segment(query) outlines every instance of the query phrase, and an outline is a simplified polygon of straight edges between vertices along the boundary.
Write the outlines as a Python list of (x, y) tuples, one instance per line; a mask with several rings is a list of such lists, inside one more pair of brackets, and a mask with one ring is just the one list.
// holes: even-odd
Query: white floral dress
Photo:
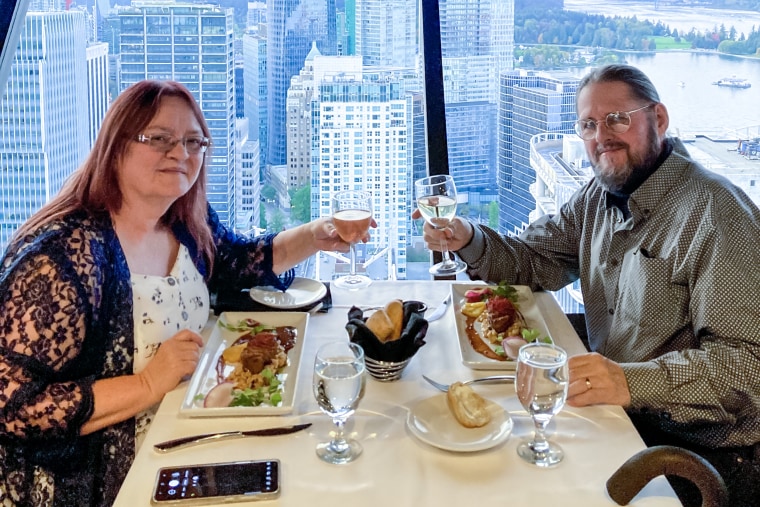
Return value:
[[(134, 338), (134, 373), (139, 373), (156, 353), (162, 343), (184, 329), (200, 332), (204, 328), (209, 316), (209, 292), (204, 280), (194, 264), (186, 247), (181, 243), (176, 261), (168, 276), (131, 274), (131, 283), (133, 294)], [(136, 416), (136, 448), (139, 448), (157, 409), (157, 405)]]

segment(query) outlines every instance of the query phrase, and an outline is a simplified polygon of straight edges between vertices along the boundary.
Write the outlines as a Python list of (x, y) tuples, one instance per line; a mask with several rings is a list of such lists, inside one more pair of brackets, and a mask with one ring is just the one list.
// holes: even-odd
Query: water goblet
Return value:
[(322, 345), (317, 352), (314, 365), (313, 388), (314, 395), (322, 412), (331, 417), (337, 429), (331, 440), (317, 445), (316, 452), (321, 460), (334, 464), (344, 464), (354, 460), (362, 453), (362, 446), (358, 441), (347, 437), (344, 433), (345, 423), (356, 410), (365, 390), (365, 371), (364, 350), (357, 344), (346, 341), (336, 341)]
[(353, 290), (368, 287), (371, 283), (371, 278), (356, 273), (356, 245), (366, 234), (371, 223), (372, 215), (371, 193), (365, 191), (347, 190), (335, 193), (332, 198), (332, 213), (333, 223), (341, 239), (350, 245), (350, 274), (339, 278), (332, 282), (338, 287)]
[[(445, 228), (455, 216), (457, 205), (456, 189), (453, 177), (449, 175), (434, 175), (415, 181), (415, 192), (418, 208), (424, 219), (435, 228), (440, 229)], [(452, 276), (465, 270), (467, 265), (456, 259), (450, 258), (448, 247), (446, 239), (442, 236), (440, 247), (443, 257), (443, 261), (430, 267), (429, 272), (437, 276)]]
[(568, 377), (567, 354), (563, 349), (553, 344), (534, 342), (522, 346), (519, 351), (516, 372), (515, 388), (521, 404), (532, 417), (535, 427), (534, 438), (517, 445), (517, 454), (526, 461), (541, 467), (550, 467), (558, 464), (564, 458), (564, 452), (557, 444), (547, 440), (545, 434), (546, 427), (554, 415), (560, 412), (566, 401), (568, 386)]

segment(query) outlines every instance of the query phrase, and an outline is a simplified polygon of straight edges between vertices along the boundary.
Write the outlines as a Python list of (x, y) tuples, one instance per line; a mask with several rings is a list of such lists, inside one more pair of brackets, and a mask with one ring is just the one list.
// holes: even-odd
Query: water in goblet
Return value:
[[(454, 179), (449, 175), (434, 175), (415, 181), (415, 192), (419, 211), (424, 219), (434, 227), (440, 229), (445, 228), (455, 216), (457, 204)], [(447, 241), (442, 237), (440, 244), (440, 249), (444, 260), (428, 269), (431, 274), (439, 276), (452, 276), (466, 269), (466, 265), (461, 261), (450, 258)]]
[(555, 443), (548, 441), (545, 436), (546, 427), (554, 415), (560, 412), (564, 405), (567, 396), (568, 378), (567, 355), (565, 351), (556, 345), (543, 343), (530, 343), (521, 347), (518, 357), (515, 387), (518, 398), (525, 409), (530, 413), (535, 425), (534, 439), (519, 444), (517, 450), (519, 456), (530, 463), (543, 467), (549, 467), (558, 464), (564, 457), (563, 450)]
[(314, 395), (321, 410), (332, 418), (337, 430), (332, 440), (317, 445), (317, 455), (326, 462), (337, 464), (347, 463), (357, 458), (363, 450), (359, 442), (344, 435), (344, 426), (346, 422), (355, 411), (364, 393), (365, 383), (365, 367), (363, 350), (359, 345), (348, 342), (333, 342), (324, 345), (319, 349), (315, 360), (313, 384)]
[(333, 224), (342, 240), (350, 244), (350, 274), (339, 278), (334, 281), (337, 287), (353, 290), (368, 287), (371, 283), (371, 278), (356, 273), (356, 243), (362, 240), (370, 227), (372, 216), (372, 207), (371, 196), (370, 192), (348, 190), (336, 193), (332, 199), (332, 212)]

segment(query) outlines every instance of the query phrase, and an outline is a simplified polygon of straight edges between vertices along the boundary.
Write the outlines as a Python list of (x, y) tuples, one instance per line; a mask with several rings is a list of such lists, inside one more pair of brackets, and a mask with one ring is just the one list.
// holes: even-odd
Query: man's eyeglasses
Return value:
[[(649, 108), (656, 104), (649, 104), (633, 110), (625, 112), (618, 111), (607, 114), (604, 121), (606, 128), (615, 133), (621, 134), (629, 130), (631, 123), (631, 115), (636, 112)], [(596, 135), (599, 122), (591, 119), (576, 120), (575, 127), (575, 131), (579, 137), (585, 140), (592, 140)]]
[(210, 145), (210, 141), (207, 137), (199, 136), (192, 136), (183, 138), (179, 138), (166, 134), (158, 134), (152, 135), (138, 134), (135, 139), (138, 142), (146, 144), (156, 151), (162, 153), (166, 153), (172, 150), (177, 144), (181, 144), (188, 154), (196, 154), (205, 152)]

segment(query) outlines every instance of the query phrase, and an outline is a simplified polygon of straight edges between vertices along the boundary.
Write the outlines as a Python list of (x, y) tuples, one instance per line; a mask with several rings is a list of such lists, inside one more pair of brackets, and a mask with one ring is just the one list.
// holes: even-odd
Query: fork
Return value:
[[(515, 382), (515, 375), (496, 375), (473, 379), (461, 382), (464, 385), (483, 382)], [(448, 392), (449, 385), (435, 381), (424, 375), (422, 376), (425, 380), (437, 389), (443, 392)]]

